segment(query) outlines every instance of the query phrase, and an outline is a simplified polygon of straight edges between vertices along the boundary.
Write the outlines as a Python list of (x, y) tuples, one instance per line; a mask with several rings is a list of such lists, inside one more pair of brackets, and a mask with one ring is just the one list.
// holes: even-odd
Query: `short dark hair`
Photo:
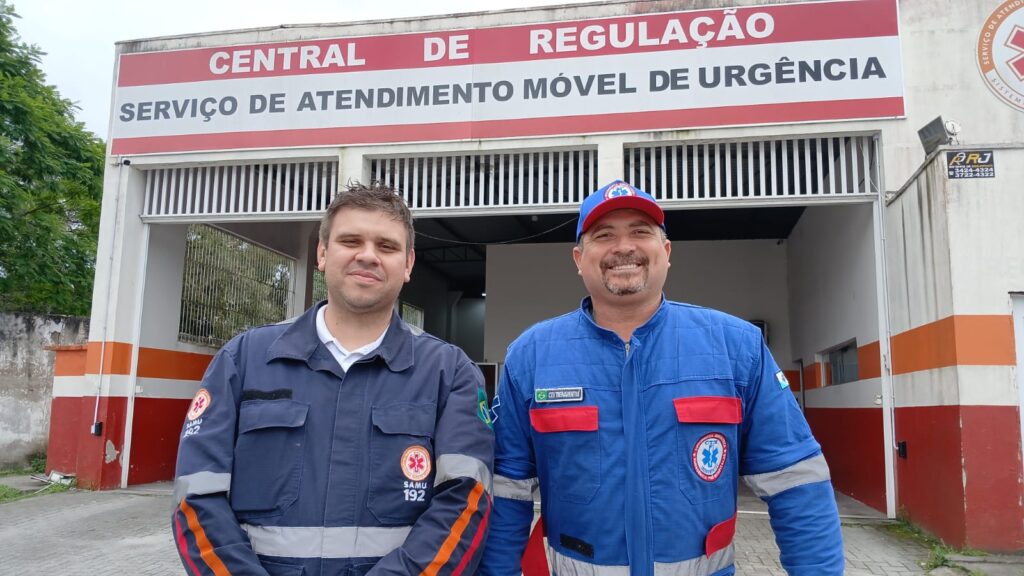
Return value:
[(357, 182), (348, 185), (336, 195), (328, 207), (320, 222), (319, 233), (319, 239), (325, 246), (329, 241), (330, 232), (334, 216), (342, 209), (349, 208), (383, 212), (396, 221), (402, 223), (406, 229), (407, 239), (406, 252), (413, 250), (415, 234), (413, 226), (413, 219), (410, 211), (403, 199), (394, 188), (375, 181), (368, 185)]

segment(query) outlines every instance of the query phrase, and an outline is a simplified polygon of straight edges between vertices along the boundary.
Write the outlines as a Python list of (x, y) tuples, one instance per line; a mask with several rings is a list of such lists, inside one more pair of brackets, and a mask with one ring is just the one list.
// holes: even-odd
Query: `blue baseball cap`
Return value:
[(592, 193), (581, 204), (576, 234), (577, 244), (582, 234), (603, 216), (612, 211), (620, 209), (634, 209), (645, 213), (664, 229), (665, 216), (663, 211), (654, 198), (647, 193), (621, 180), (617, 180)]

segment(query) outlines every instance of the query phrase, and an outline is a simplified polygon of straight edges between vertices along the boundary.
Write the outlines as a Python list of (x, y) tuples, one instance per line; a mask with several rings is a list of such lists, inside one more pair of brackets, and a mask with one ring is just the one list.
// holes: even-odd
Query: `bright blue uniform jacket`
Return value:
[(784, 568), (792, 575), (823, 576), (843, 573), (843, 548), (836, 506), (826, 463), (784, 377), (752, 324), (713, 310), (665, 301), (651, 319), (635, 331), (628, 343), (592, 322), (589, 298), (578, 311), (534, 325), (509, 347), (494, 408), (496, 441), (493, 520), (480, 571), (485, 576), (517, 575), (533, 512), (532, 494), (538, 487), (554, 572), (561, 576), (696, 576), (733, 574), (737, 487), (741, 476), (767, 504)]
[(415, 334), (395, 314), (379, 349), (352, 365), (346, 373), (317, 337), (314, 306), (292, 323), (256, 328), (237, 337), (216, 353), (183, 427), (178, 457), (172, 530), (184, 565), (189, 575), (391, 575), (456, 576), (473, 573), (479, 560), (489, 516), (493, 442), (481, 373), (462, 351), (427, 334)]

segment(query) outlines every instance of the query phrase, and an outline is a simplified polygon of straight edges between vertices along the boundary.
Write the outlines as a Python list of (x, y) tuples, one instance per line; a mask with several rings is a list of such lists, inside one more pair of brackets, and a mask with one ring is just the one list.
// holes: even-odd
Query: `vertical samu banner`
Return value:
[(527, 25), (125, 54), (119, 60), (112, 138), (113, 154), (500, 138), (893, 117), (904, 115), (901, 61), (896, 0), (855, 0), (664, 13)]

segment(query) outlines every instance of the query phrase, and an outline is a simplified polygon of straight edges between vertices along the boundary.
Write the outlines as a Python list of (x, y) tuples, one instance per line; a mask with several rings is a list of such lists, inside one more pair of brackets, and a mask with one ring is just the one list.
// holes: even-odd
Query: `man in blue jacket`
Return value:
[(733, 574), (737, 484), (741, 477), (767, 504), (784, 568), (792, 575), (842, 575), (844, 562), (840, 527), (827, 465), (783, 376), (755, 326), (721, 312), (665, 300), (663, 294), (672, 246), (665, 234), (663, 212), (651, 196), (619, 180), (591, 194), (581, 206), (573, 258), (589, 295), (577, 311), (534, 325), (509, 346), (494, 407), (496, 442), (493, 519), (480, 571), (484, 576), (517, 575), (533, 515), (533, 493), (539, 489), (543, 521), (554, 570), (559, 576), (716, 576)]
[(451, 575), (472, 574), (478, 564), (489, 518), (493, 441), (481, 372), (460, 349), (405, 325), (394, 312), (395, 302), (414, 265), (412, 218), (402, 199), (386, 187), (357, 185), (337, 195), (321, 221), (317, 258), (328, 288), (328, 298), (291, 322), (253, 329), (233, 339), (215, 356), (187, 413), (179, 448), (172, 529), (186, 572), (191, 575)]

